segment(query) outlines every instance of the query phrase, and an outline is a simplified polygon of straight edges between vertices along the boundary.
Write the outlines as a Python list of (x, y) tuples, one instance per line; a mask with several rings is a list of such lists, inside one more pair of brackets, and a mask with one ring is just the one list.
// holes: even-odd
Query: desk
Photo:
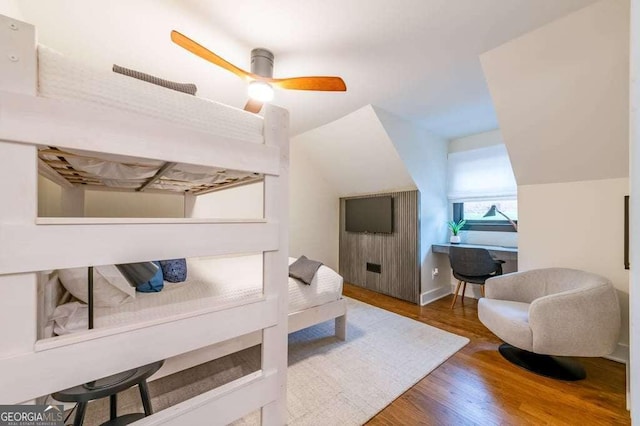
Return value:
[(480, 248), (487, 249), (494, 258), (506, 261), (517, 261), (518, 247), (508, 247), (489, 245), (460, 244), (459, 244), (444, 243), (442, 244), (432, 244), (432, 252), (435, 253), (449, 254), (449, 247), (454, 246), (468, 248)]

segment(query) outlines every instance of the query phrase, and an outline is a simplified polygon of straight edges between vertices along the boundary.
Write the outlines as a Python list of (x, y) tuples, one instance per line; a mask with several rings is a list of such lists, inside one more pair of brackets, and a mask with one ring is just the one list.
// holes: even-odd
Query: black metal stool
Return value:
[[(74, 402), (78, 403), (73, 425), (82, 426), (88, 402), (106, 397), (110, 397), (110, 420), (100, 426), (119, 426), (131, 423), (152, 414), (152, 408), (146, 379), (158, 371), (163, 364), (163, 360), (150, 364), (77, 386), (51, 394), (56, 400), (64, 402)], [(129, 414), (119, 417), (117, 415), (117, 393), (138, 385), (145, 414), (141, 413)]]

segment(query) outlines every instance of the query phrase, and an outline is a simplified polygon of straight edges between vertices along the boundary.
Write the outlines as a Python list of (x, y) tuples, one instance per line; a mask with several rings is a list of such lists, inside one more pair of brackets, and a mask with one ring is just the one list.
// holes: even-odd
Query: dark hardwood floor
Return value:
[(625, 398), (625, 365), (601, 358), (579, 358), (587, 371), (587, 379), (576, 382), (563, 382), (539, 376), (519, 368), (504, 360), (497, 350), (501, 341), (479, 322), (477, 315), (477, 300), (465, 298), (464, 307), (459, 301), (453, 310), (449, 309), (451, 296), (422, 307), (345, 283), (344, 295), (471, 339), (470, 343), (375, 416), (368, 424), (373, 425), (547, 425), (621, 425), (630, 424)]

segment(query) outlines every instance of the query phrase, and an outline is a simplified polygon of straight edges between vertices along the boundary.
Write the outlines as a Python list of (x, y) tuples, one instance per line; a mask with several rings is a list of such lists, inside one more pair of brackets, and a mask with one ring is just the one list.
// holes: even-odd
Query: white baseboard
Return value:
[(626, 407), (627, 411), (631, 411), (631, 383), (630, 376), (631, 372), (630, 367), (630, 363), (627, 363), (626, 366)]
[[(420, 305), (423, 306), (433, 302), (454, 293), (456, 285), (452, 284), (450, 287), (446, 285), (445, 286), (430, 290), (421, 294), (420, 297)], [(480, 285), (471, 284), (467, 284), (467, 290), (464, 296), (470, 298), (479, 299), (481, 295)], [(461, 288), (459, 295), (461, 294), (462, 290)]]
[(452, 293), (451, 289), (446, 286), (442, 287), (430, 290), (421, 294), (420, 297), (420, 305), (423, 306), (433, 302), (447, 296)]
[(618, 343), (613, 353), (603, 357), (621, 363), (628, 364), (629, 360), (629, 345), (627, 344)]
[(630, 411), (631, 398), (630, 385), (630, 366), (629, 362), (630, 356), (630, 349), (628, 344), (618, 343), (613, 353), (604, 357), (604, 358), (612, 360), (621, 363), (625, 364), (626, 368), (626, 409)]

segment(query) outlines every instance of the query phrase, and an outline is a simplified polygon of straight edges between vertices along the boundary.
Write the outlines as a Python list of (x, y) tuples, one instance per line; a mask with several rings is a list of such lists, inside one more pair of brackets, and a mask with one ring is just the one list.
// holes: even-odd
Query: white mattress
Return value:
[[(226, 137), (235, 138), (258, 143), (263, 143), (263, 119), (259, 116), (243, 110), (145, 82), (113, 72), (109, 69), (92, 68), (68, 58), (51, 49), (41, 45), (38, 48), (38, 57), (39, 95), (43, 97), (87, 101), (106, 106), (133, 111)], [(189, 76), (185, 75), (182, 81), (189, 81)]]
[[(158, 293), (137, 293), (134, 301), (116, 307), (106, 308), (95, 308), (94, 318), (96, 328), (117, 326), (169, 317), (208, 307), (217, 304), (231, 302), (262, 293), (262, 254), (241, 256), (210, 258), (192, 258), (187, 261), (187, 281), (182, 283), (165, 283), (164, 289)], [(329, 267), (321, 266), (312, 281), (311, 285), (306, 285), (295, 279), (289, 277), (289, 312), (295, 312), (338, 300), (342, 295), (343, 278)], [(296, 259), (290, 258), (289, 264)]]

